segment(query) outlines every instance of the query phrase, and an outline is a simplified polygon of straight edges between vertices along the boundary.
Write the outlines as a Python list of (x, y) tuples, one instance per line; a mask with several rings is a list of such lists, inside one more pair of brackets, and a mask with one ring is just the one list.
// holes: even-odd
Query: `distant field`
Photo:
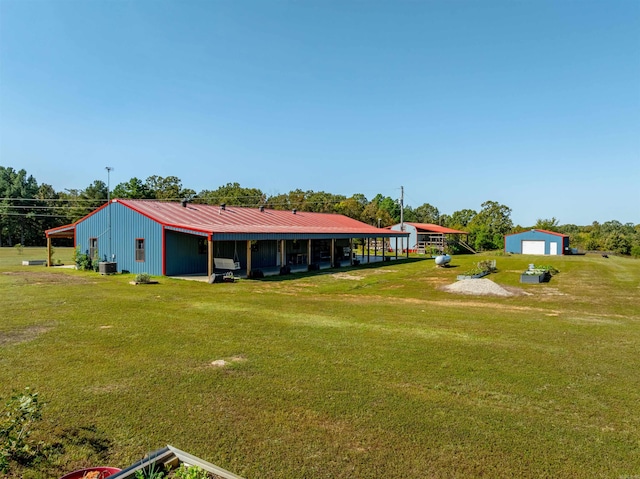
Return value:
[[(152, 450), (171, 444), (249, 479), (519, 477), (614, 478), (640, 476), (640, 260), (615, 257), (454, 256), (451, 269), (436, 268), (432, 260), (416, 260), (306, 275), (214, 285), (161, 278), (158, 285), (130, 286), (131, 275), (104, 276), (67, 269), (19, 265), (22, 259), (45, 259), (45, 249), (0, 248), (0, 399), (28, 386), (38, 391), (46, 405), (35, 438), (51, 445), (42, 463), (13, 471), (13, 477), (54, 478), (74, 469), (100, 465), (125, 467)], [(487, 277), (520, 293), (508, 298), (456, 295), (440, 290), (480, 259), (496, 259), (499, 271)], [(548, 284), (520, 285), (519, 274), (530, 262), (554, 265), (560, 272)], [(59, 248), (54, 255), (69, 264), (72, 250)], [(228, 362), (223, 368), (211, 364), (221, 359)]]

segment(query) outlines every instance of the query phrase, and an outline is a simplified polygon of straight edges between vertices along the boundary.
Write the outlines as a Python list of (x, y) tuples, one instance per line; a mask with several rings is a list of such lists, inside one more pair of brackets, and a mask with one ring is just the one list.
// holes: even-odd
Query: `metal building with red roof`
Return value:
[[(398, 247), (403, 251), (417, 252), (421, 254), (431, 253), (440, 254), (450, 245), (455, 244), (472, 253), (476, 252), (467, 244), (469, 233), (435, 224), (410, 222), (406, 222), (391, 226), (390, 229), (396, 231), (409, 233), (409, 236), (399, 242)], [(390, 249), (394, 249), (393, 243)]]
[(352, 239), (405, 238), (408, 233), (376, 228), (343, 215), (232, 206), (146, 200), (113, 199), (108, 203), (74, 223), (45, 231), (49, 246), (54, 238), (74, 238), (75, 247), (100, 261), (117, 263), (117, 271), (144, 272), (154, 275), (212, 274), (216, 269), (238, 270), (249, 276), (254, 269), (276, 269), (288, 266), (316, 267), (336, 265), (340, 261), (352, 261)]
[(533, 229), (531, 230), (505, 235), (505, 252), (519, 254), (548, 255), (563, 255), (572, 253), (569, 246), (569, 236), (561, 233), (540, 229)]

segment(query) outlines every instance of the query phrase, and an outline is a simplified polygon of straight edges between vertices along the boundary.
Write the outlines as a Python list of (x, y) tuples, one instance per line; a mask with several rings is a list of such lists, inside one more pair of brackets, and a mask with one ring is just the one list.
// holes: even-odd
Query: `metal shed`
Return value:
[(505, 235), (505, 252), (519, 254), (546, 255), (559, 255), (570, 254), (569, 241), (569, 236), (556, 232), (538, 229), (531, 229), (533, 230)]
[(322, 264), (334, 266), (342, 262), (353, 263), (352, 240), (358, 237), (367, 241), (378, 238), (406, 238), (408, 233), (377, 228), (342, 215), (231, 206), (196, 204), (150, 200), (115, 199), (74, 223), (45, 231), (50, 251), (51, 239), (63, 237), (74, 238), (75, 247), (101, 261), (116, 262), (118, 271), (169, 276), (192, 274), (213, 274), (220, 265), (239, 270), (239, 275), (251, 276), (252, 270), (259, 268), (278, 268), (297, 265), (311, 269)]

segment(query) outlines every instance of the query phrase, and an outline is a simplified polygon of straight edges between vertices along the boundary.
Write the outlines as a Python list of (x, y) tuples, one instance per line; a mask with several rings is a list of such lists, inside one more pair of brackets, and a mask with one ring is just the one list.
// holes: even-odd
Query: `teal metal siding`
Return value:
[[(98, 253), (101, 260), (110, 260), (115, 255), (114, 260), (117, 264), (118, 271), (128, 271), (132, 273), (140, 273), (144, 272), (154, 275), (162, 275), (162, 226), (150, 219), (118, 203), (112, 203), (110, 205), (85, 218), (76, 227), (76, 245), (83, 252), (89, 248), (89, 238), (98, 238)], [(145, 262), (135, 261), (136, 238), (145, 239)], [(111, 231), (109, 231), (109, 212), (111, 216)]]
[(505, 251), (511, 253), (522, 254), (522, 241), (545, 241), (545, 255), (549, 255), (551, 250), (550, 243), (557, 243), (558, 247), (557, 248), (558, 255), (564, 255), (569, 246), (569, 239), (570, 238), (547, 233), (540, 231), (532, 230), (505, 236)]
[(165, 249), (167, 253), (166, 262), (166, 275), (197, 274), (206, 274), (208, 270), (207, 260), (208, 258), (208, 246), (204, 248), (204, 253), (200, 253), (199, 242), (206, 238), (166, 230), (165, 237), (166, 244)]
[(77, 225), (76, 230), (76, 247), (81, 253), (90, 254), (90, 238), (97, 238), (97, 254), (100, 261), (105, 260), (108, 253), (108, 219), (103, 209), (88, 217)]
[[(133, 273), (145, 272), (154, 275), (162, 275), (163, 247), (163, 231), (162, 226), (150, 219), (118, 203), (112, 203), (112, 216), (113, 234), (112, 241), (115, 252), (119, 270), (125, 269)], [(145, 239), (145, 262), (136, 261), (135, 254), (135, 245), (138, 238)]]
[[(278, 240), (261, 240), (256, 243), (254, 249), (251, 254), (252, 264), (252, 269), (270, 267), (276, 266), (278, 259)], [(246, 259), (246, 251), (245, 253), (245, 261)]]

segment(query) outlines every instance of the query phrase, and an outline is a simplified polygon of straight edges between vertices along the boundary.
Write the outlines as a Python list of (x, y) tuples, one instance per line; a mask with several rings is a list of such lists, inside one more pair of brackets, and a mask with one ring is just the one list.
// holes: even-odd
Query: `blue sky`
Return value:
[(0, 0), (0, 165), (26, 169), (40, 183), (49, 183), (57, 190), (84, 188), (97, 179), (107, 181), (105, 166), (112, 166), (111, 187), (135, 177), (177, 175), (185, 186), (198, 191), (233, 182), (274, 194), (296, 189), (399, 197), (401, 184), (405, 190), (405, 203), (415, 207), (428, 202), (448, 214), (492, 200), (510, 206), (514, 223), (529, 227), (539, 218), (557, 217), (561, 224), (613, 220), (640, 223), (640, 2), (636, 0), (590, 1), (298, 1)]

